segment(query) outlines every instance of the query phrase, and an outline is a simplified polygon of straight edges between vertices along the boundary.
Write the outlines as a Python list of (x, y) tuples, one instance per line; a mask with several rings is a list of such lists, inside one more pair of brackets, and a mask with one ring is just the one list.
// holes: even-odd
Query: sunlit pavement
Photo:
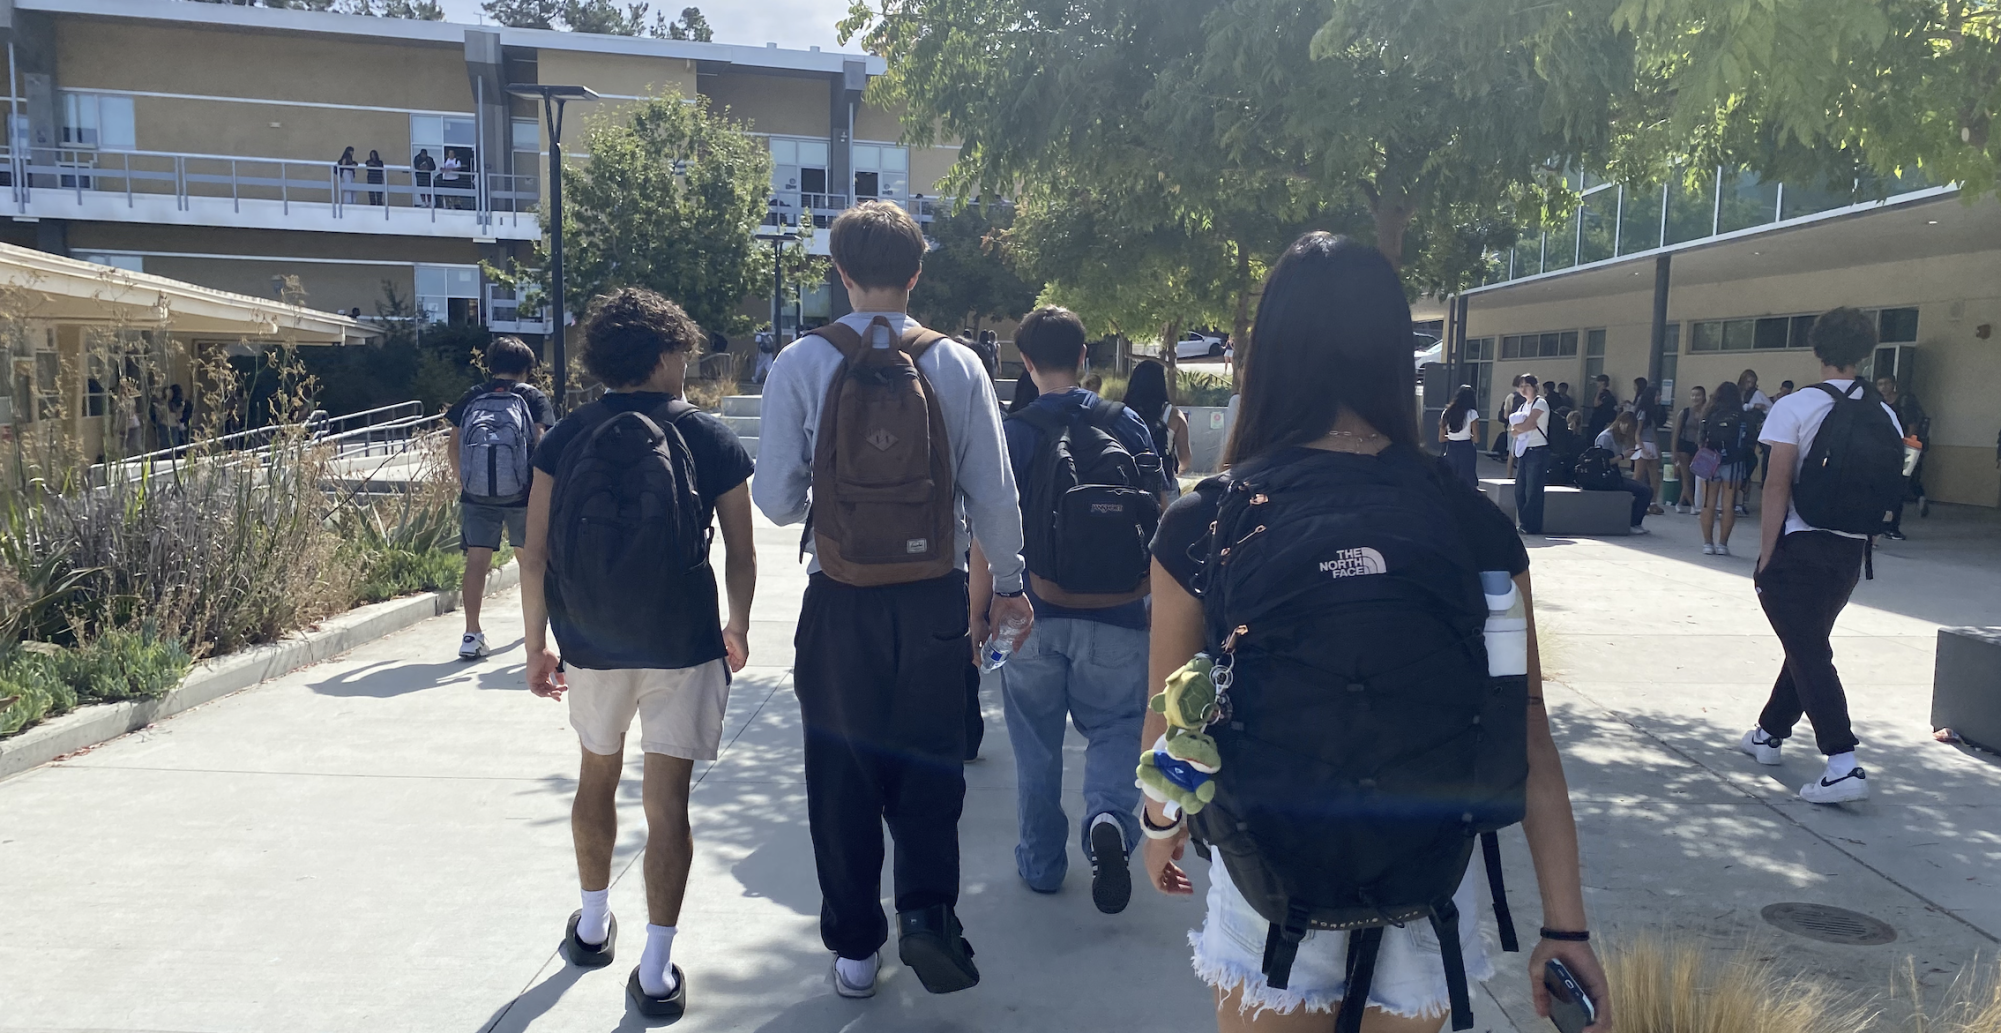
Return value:
[[(577, 748), (562, 707), (524, 692), (516, 596), (494, 599), (485, 625), (501, 652), (477, 665), (453, 659), (460, 618), (453, 614), (0, 785), (0, 1031), (593, 1030), (642, 1028), (622, 989), (643, 941), (637, 751), (631, 754), (612, 901), (623, 927), (619, 961), (600, 971), (567, 966), (555, 949), (577, 898), (567, 819)], [(1596, 927), (1608, 942), (1656, 931), (1728, 951), (1745, 947), (1857, 990), (1884, 989), (1908, 956), (1925, 985), (1939, 989), (1977, 952), (1991, 958), (2001, 931), (2001, 769), (1995, 758), (1932, 742), (1928, 717), (1934, 634), (1940, 624), (2001, 623), (2001, 528), (1988, 513), (1938, 510), (1930, 521), (1906, 520), (1913, 541), (1887, 545), (1839, 627), (1835, 658), (1849, 684), (1875, 799), (1841, 808), (1812, 808), (1790, 793), (1819, 770), (1808, 733), (1793, 739), (1783, 768), (1760, 768), (1733, 748), (1761, 704), (1781, 656), (1750, 590), (1756, 524), (1739, 527), (1736, 558), (1701, 557), (1693, 517), (1652, 517), (1647, 539), (1531, 541), (1546, 660), (1563, 683), (1549, 687), (1583, 832), (1585, 872)], [(698, 857), (675, 956), (690, 978), (690, 1031), (1212, 1029), (1210, 997), (1188, 972), (1186, 930), (1200, 922), (1200, 903), (1139, 891), (1124, 915), (1100, 916), (1088, 901), (1089, 864), (1075, 850), (1063, 894), (1034, 895), (1013, 875), (1013, 770), (996, 692), (988, 687), (986, 758), (968, 768), (963, 916), (985, 980), (970, 992), (934, 998), (891, 958), (874, 1001), (842, 1001), (828, 985), (800, 774), (800, 727), (789, 682), (791, 626), (806, 579), (795, 562), (797, 531), (759, 523), (762, 568), (750, 667), (735, 681), (721, 760), (699, 768), (693, 799)], [(1759, 909), (1782, 900), (1840, 904), (1891, 923), (1899, 940), (1877, 948), (1823, 944), (1764, 926)], [(1482, 1030), (1537, 1030), (1515, 959), (1475, 1000)], [(1532, 935), (1539, 913), (1519, 833), (1506, 837), (1518, 925)], [(1082, 743), (1072, 735), (1072, 812)]]

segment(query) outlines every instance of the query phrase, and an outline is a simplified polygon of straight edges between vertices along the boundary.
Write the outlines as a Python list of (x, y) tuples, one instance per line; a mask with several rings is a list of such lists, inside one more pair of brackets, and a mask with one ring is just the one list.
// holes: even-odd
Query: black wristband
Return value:
[(1589, 931), (1575, 931), (1559, 930), (1543, 927), (1540, 931), (1540, 938), (1547, 940), (1570, 942), (1588, 942), (1590, 938)]
[(1017, 598), (1023, 596), (1025, 591), (1024, 589), (1018, 589), (1011, 592), (1001, 591), (997, 590), (992, 593), (996, 596), (1003, 598)]

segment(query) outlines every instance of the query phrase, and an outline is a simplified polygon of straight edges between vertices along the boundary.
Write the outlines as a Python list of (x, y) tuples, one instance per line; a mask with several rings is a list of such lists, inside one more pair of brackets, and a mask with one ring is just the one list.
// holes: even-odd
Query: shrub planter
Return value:
[[(324, 620), (314, 629), (197, 664), (178, 687), (159, 699), (88, 706), (42, 722), (0, 742), (0, 780), (68, 754), (115, 738), (167, 717), (344, 653), (364, 644), (458, 609), (460, 592), (449, 589), (360, 607)], [(519, 563), (511, 563), (488, 574), (488, 596), (518, 584)]]

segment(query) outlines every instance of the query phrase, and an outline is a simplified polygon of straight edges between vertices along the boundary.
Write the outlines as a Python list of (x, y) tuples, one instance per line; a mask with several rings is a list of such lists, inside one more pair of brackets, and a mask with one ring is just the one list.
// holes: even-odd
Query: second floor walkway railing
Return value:
[(227, 203), (239, 214), (245, 202), (274, 203), (281, 214), (310, 210), (345, 219), (439, 218), (440, 212), (469, 211), (478, 223), (517, 225), (523, 213), (533, 217), (541, 201), (537, 176), (400, 166), (339, 165), (335, 162), (158, 151), (45, 148), (0, 148), (0, 186), (6, 187), (17, 212), (26, 213), (31, 200), (45, 192), (69, 194), (81, 205), (87, 196), (122, 197), (128, 209), (159, 199), (171, 199), (176, 210), (188, 211), (197, 203)]

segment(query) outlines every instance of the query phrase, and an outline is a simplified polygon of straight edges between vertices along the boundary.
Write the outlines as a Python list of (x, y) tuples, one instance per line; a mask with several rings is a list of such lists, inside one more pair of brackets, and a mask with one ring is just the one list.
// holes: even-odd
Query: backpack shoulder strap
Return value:
[(818, 336), (835, 347), (845, 359), (851, 361), (866, 347), (866, 343), (860, 334), (845, 324), (838, 322), (833, 322), (810, 332), (809, 336)]
[(1067, 427), (1067, 423), (1063, 418), (1044, 407), (1031, 404), (1016, 412), (1008, 415), (1006, 419), (1019, 419), (1043, 434), (1045, 441), (1061, 434)]
[[(1857, 400), (1857, 399), (1825, 382), (1819, 382), (1810, 386), (1827, 394), (1837, 402), (1845, 400)], [(1865, 393), (1862, 397), (1866, 398), (1866, 388)]]
[(946, 334), (920, 326), (909, 329), (903, 334), (898, 343), (899, 348), (914, 359), (926, 352), (937, 342), (949, 339)]
[(1090, 421), (1100, 428), (1110, 432), (1128, 409), (1122, 402), (1112, 401), (1099, 397), (1093, 404), (1089, 412)]
[(655, 409), (653, 414), (658, 422), (669, 424), (679, 424), (685, 417), (702, 410), (682, 398), (677, 397), (669, 400)]

